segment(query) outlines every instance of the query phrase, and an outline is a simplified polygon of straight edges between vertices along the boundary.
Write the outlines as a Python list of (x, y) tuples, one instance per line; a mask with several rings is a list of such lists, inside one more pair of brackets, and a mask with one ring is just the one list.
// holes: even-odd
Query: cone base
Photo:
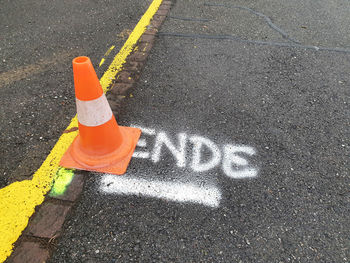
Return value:
[[(133, 153), (136, 147), (137, 142), (141, 134), (141, 130), (136, 128), (127, 127), (119, 126), (120, 129), (123, 134), (127, 134), (129, 140), (131, 141), (130, 150), (123, 158), (119, 158), (116, 162), (105, 165), (102, 160), (101, 167), (93, 167), (86, 165), (82, 164), (81, 162), (77, 162), (73, 156), (74, 148), (74, 141), (70, 146), (66, 152), (63, 156), (60, 162), (60, 166), (67, 168), (72, 168), (80, 170), (92, 171), (97, 172), (114, 174), (121, 175), (125, 173), (131, 159)], [(77, 141), (78, 135), (75, 140)]]

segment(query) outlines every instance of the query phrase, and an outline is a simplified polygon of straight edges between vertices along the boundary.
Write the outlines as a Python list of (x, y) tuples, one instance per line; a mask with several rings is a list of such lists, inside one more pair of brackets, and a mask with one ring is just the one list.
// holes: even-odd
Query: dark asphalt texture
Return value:
[[(90, 57), (100, 78), (127, 38), (126, 30), (132, 30), (148, 7), (151, 0), (141, 1), (114, 1), (110, 0), (98, 1), (45, 1), (41, 0), (17, 1), (1, 0), (0, 17), (0, 154), (0, 188), (4, 187), (11, 178), (19, 176), (27, 178), (38, 169), (72, 118), (75, 114), (73, 80), (71, 62), (74, 57), (81, 55), (85, 55)], [(99, 68), (99, 62), (111, 45), (116, 46), (103, 65)]]
[[(234, 1), (235, 7), (206, 6), (204, 1), (177, 0), (173, 7), (154, 46), (140, 81), (125, 105), (119, 124), (127, 125), (134, 124), (166, 132), (175, 143), (177, 133), (197, 134), (210, 139), (218, 145), (227, 143), (242, 144), (254, 147), (257, 153), (250, 161), (259, 170), (257, 178), (235, 179), (227, 177), (219, 166), (207, 172), (197, 173), (185, 168), (177, 167), (173, 156), (164, 149), (161, 162), (133, 158), (126, 175), (170, 181), (193, 182), (201, 181), (221, 188), (222, 198), (219, 207), (213, 208), (193, 203), (182, 203), (139, 196), (122, 196), (102, 193), (100, 189), (101, 175), (93, 174), (89, 177), (80, 201), (66, 223), (56, 251), (49, 262), (350, 262), (349, 117), (350, 54), (346, 51), (350, 46), (349, 33), (350, 1), (340, 1)], [(214, 36), (230, 35), (237, 39), (198, 38), (203, 34)], [(330, 50), (312, 49), (304, 46), (326, 47)], [(329, 51), (336, 48), (346, 49), (342, 52)], [(305, 47), (295, 46), (293, 39)], [(150, 152), (153, 140), (148, 140)], [(192, 161), (189, 154), (186, 163)], [(283, 47), (275, 43), (285, 43)]]

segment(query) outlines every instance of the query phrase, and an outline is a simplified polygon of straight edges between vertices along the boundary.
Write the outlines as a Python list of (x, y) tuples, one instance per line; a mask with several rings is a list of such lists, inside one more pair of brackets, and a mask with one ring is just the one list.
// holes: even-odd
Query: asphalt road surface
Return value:
[[(0, 152), (0, 188), (6, 186), (13, 177), (21, 176), (23, 180), (32, 175), (40, 166), (71, 119), (75, 114), (73, 80), (71, 61), (76, 56), (85, 55), (90, 57), (100, 77), (124, 43), (127, 37), (151, 2), (150, 0), (142, 1), (131, 0), (127, 1), (45, 1), (41, 0), (17, 1), (6, 0), (1, 2), (0, 15)], [(116, 46), (106, 58), (106, 62), (99, 67), (100, 62), (104, 55), (111, 46)]]
[[(140, 81), (118, 117), (119, 124), (142, 127), (143, 134), (126, 175), (116, 176), (90, 173), (81, 198), (65, 223), (62, 235), (50, 262), (344, 262), (350, 262), (349, 122), (350, 2), (345, 0), (327, 1), (203, 1), (177, 0), (161, 29)], [(71, 58), (80, 55), (89, 55), (100, 77), (151, 1), (2, 1), (0, 12), (0, 161), (0, 188), (6, 186), (13, 177), (28, 178), (41, 164), (75, 112)], [(102, 65), (98, 66), (105, 53), (112, 45), (116, 46)]]
[(350, 46), (350, 1), (224, 1), (216, 2), (177, 0), (162, 28), (137, 87), (126, 103), (119, 124), (143, 127), (143, 134), (126, 175), (114, 176), (91, 173), (79, 202), (65, 224), (63, 234), (50, 262), (341, 262), (350, 262), (349, 124)]

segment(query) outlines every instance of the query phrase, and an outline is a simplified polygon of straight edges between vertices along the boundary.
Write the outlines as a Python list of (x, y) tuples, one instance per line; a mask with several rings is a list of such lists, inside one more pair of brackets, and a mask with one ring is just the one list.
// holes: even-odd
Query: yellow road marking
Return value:
[(106, 58), (111, 52), (115, 47), (113, 44), (105, 53), (103, 58), (101, 60), (99, 64), (99, 68), (100, 67), (104, 64)]
[(107, 51), (104, 55), (104, 57), (107, 57), (115, 47), (113, 44)]
[(123, 29), (125, 30), (121, 30), (123, 31), (121, 32), (116, 36), (122, 39), (124, 39), (128, 37), (129, 37), (129, 36), (132, 32), (132, 31), (128, 29)]
[(102, 58), (99, 64), (99, 68), (100, 67), (104, 64), (105, 60), (105, 58)]
[[(69, 133), (63, 133), (50, 153), (39, 169), (34, 174), (32, 180), (27, 180), (13, 183), (6, 187), (0, 189), (0, 260), (2, 263), (12, 252), (13, 244), (19, 237), (27, 225), (29, 219), (34, 212), (36, 206), (40, 205), (44, 200), (46, 194), (51, 188), (53, 179), (59, 168), (59, 161), (79, 131), (74, 131)], [(101, 85), (104, 91), (107, 91), (117, 73), (121, 70), (126, 58), (132, 51), (137, 42), (146, 29), (157, 10), (162, 2), (162, 0), (154, 0), (136, 26), (124, 45), (114, 59), (109, 67), (100, 80)], [(77, 128), (77, 118), (75, 116), (67, 128), (67, 130)]]

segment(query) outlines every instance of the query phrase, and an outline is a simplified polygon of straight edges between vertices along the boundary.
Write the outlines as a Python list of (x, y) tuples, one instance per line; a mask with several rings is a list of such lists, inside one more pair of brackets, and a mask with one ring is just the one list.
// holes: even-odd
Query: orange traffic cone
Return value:
[(74, 168), (78, 169), (116, 174), (124, 174), (130, 161), (138, 140), (141, 133), (141, 129), (118, 126), (98, 79), (89, 57), (78, 57), (73, 60), (73, 67), (77, 112), (79, 133), (60, 161), (60, 165), (67, 168)]

